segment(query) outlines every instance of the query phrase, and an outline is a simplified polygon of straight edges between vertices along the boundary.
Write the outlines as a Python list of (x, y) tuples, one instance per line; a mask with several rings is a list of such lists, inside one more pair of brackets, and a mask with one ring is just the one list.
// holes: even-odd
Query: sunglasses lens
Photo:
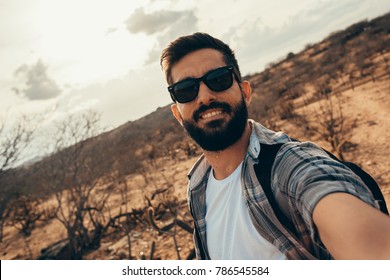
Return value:
[(233, 85), (233, 76), (232, 71), (234, 71), (234, 66), (226, 66), (209, 72), (202, 77), (198, 78), (190, 78), (186, 80), (181, 81), (175, 84), (170, 86), (168, 89), (174, 102), (185, 103), (189, 102), (193, 100), (197, 97), (199, 89), (199, 85), (202, 80), (207, 86), (210, 90), (217, 92), (225, 91)]
[(189, 102), (196, 98), (198, 91), (198, 86), (199, 86), (195, 81), (191, 80), (187, 81), (184, 81), (177, 84), (173, 87), (173, 93), (176, 100), (180, 103), (184, 103)]
[(206, 85), (212, 90), (217, 92), (219, 91), (223, 91), (231, 87), (233, 83), (233, 77), (231, 72), (230, 70), (225, 68), (226, 69), (219, 69), (215, 71), (210, 73), (207, 77), (205, 81)]

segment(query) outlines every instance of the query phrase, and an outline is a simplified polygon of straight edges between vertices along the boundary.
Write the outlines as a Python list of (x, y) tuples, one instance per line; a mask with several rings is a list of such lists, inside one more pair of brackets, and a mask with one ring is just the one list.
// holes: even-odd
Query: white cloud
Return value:
[(193, 11), (177, 11), (163, 10), (150, 13), (145, 13), (145, 9), (142, 7), (135, 10), (133, 14), (125, 21), (127, 28), (130, 33), (136, 33), (143, 32), (149, 35), (162, 32), (168, 28), (171, 28), (173, 24), (189, 16), (193, 16)]
[(44, 64), (41, 60), (38, 60), (36, 64), (32, 65), (27, 65), (25, 64), (19, 67), (15, 72), (15, 77), (21, 77), (25, 84), (25, 88), (16, 88), (14, 89), (16, 93), (22, 93), (27, 98), (31, 100), (50, 99), (55, 97), (59, 95), (61, 91), (57, 84), (54, 80), (50, 78), (47, 72), (48, 66)]
[(127, 29), (130, 33), (144, 33), (147, 35), (156, 35), (156, 41), (153, 47), (149, 52), (148, 57), (145, 62), (146, 66), (155, 62), (159, 61), (159, 57), (162, 50), (169, 42), (180, 36), (189, 34), (197, 31), (198, 17), (195, 15), (196, 9), (176, 11), (172, 10), (160, 10), (149, 13), (145, 13), (145, 9), (142, 7), (135, 10), (134, 12), (125, 22)]

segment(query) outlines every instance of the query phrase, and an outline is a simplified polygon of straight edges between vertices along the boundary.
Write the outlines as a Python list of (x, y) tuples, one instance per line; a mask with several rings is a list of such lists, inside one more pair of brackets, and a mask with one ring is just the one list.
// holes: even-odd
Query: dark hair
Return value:
[(191, 35), (183, 36), (178, 38), (170, 43), (162, 52), (160, 59), (160, 64), (162, 68), (165, 73), (165, 77), (168, 83), (168, 84), (172, 84), (171, 70), (174, 64), (181, 60), (185, 56), (190, 53), (200, 49), (209, 48), (214, 49), (221, 52), (225, 61), (226, 65), (231, 65), (235, 67), (239, 75), (239, 79), (241, 80), (241, 75), (237, 61), (235, 57), (234, 51), (226, 44), (220, 40), (206, 33), (197, 32)]

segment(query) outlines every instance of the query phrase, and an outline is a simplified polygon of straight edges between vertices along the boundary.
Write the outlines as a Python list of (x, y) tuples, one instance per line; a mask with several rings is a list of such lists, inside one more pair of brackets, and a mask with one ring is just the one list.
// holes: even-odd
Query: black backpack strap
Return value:
[(271, 172), (274, 161), (277, 154), (279, 150), (283, 143), (273, 144), (270, 145), (266, 144), (260, 143), (261, 147), (260, 154), (258, 158), (258, 163), (254, 167), (255, 172), (258, 180), (263, 189), (266, 196), (274, 212), (281, 224), (287, 228), (290, 232), (296, 236), (297, 232), (293, 223), (283, 212), (276, 201), (271, 186)]

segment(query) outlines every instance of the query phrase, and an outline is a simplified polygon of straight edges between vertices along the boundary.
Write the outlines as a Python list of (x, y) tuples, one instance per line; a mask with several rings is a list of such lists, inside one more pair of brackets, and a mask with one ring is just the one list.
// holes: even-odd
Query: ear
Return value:
[(242, 93), (243, 94), (247, 105), (250, 103), (251, 99), (251, 94), (252, 90), (249, 81), (243, 80), (245, 81), (242, 81), (240, 85), (241, 85), (241, 89)]
[(180, 124), (181, 125), (183, 126), (183, 120), (176, 103), (175, 103), (171, 105), (171, 110), (174, 116)]

